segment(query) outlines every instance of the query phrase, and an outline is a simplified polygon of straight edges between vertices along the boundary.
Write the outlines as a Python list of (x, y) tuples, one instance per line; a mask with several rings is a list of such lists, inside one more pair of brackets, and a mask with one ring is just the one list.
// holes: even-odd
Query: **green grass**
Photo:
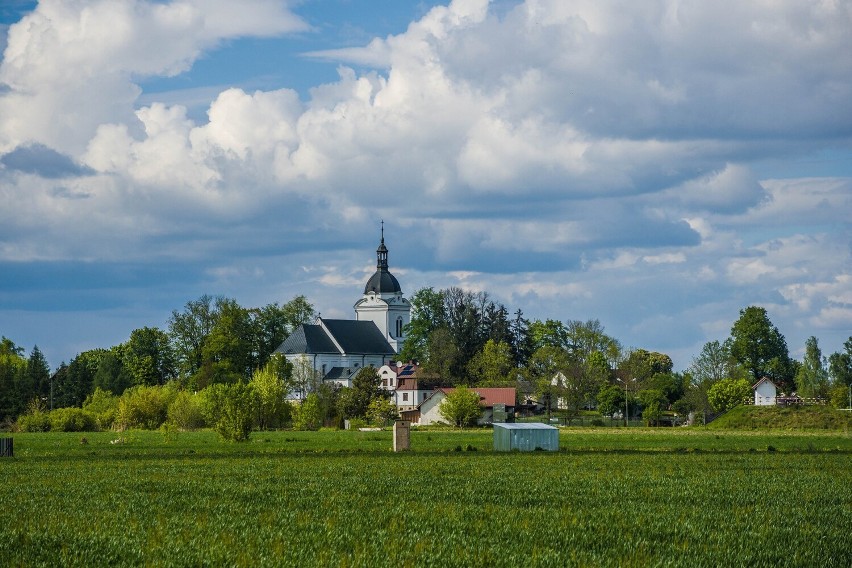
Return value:
[(832, 407), (823, 405), (782, 407), (776, 406), (752, 406), (740, 405), (711, 423), (708, 427), (715, 429), (761, 429), (770, 428), (794, 430), (842, 430), (849, 431), (852, 427), (852, 412), (836, 409)]
[(560, 432), (562, 452), (492, 454), (490, 430), (413, 432), (411, 453), (392, 454), (390, 432), (255, 432), (248, 444), (222, 444), (212, 432), (165, 434), (153, 432), (15, 435), (15, 457), (0, 460), (0, 485), (4, 493), (0, 516), (0, 565), (30, 565), (443, 566), (719, 566), (849, 566), (852, 556), (848, 545), (852, 522), (852, 438), (846, 433), (737, 432), (696, 429), (575, 429)]

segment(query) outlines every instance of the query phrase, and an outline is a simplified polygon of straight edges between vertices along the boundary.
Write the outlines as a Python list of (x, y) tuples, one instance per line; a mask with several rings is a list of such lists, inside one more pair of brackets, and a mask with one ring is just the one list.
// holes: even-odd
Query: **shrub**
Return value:
[(158, 386), (137, 386), (125, 391), (119, 399), (117, 415), (114, 425), (119, 430), (124, 430), (130, 428), (136, 428), (153, 430), (157, 429), (166, 421), (169, 399), (166, 390)]
[(83, 404), (83, 410), (93, 414), (100, 430), (107, 430), (113, 427), (118, 411), (119, 403), (119, 397), (115, 396), (109, 391), (96, 387), (95, 391), (87, 397)]
[(219, 419), (215, 425), (215, 429), (224, 440), (237, 442), (248, 439), (253, 426), (257, 403), (256, 394), (251, 386), (242, 382), (227, 385), (224, 391), (225, 396)]
[(45, 432), (50, 431), (51, 424), (48, 413), (42, 412), (37, 412), (20, 416), (17, 423), (18, 430), (21, 432)]
[(322, 424), (322, 414), (318, 397), (315, 393), (311, 393), (298, 405), (293, 407), (293, 428), (299, 430), (317, 430)]
[(168, 423), (182, 430), (193, 430), (203, 427), (205, 422), (201, 406), (201, 396), (187, 391), (179, 391), (171, 402), (168, 407), (167, 414)]
[(68, 407), (70, 408), (63, 408), (55, 409), (49, 413), (50, 429), (55, 432), (89, 432), (98, 430), (96, 416), (80, 408)]

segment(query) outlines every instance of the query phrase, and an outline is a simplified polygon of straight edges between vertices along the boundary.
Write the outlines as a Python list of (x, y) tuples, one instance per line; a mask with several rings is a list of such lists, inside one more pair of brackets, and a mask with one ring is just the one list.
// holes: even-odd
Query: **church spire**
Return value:
[(377, 250), (377, 270), (384, 271), (388, 271), (388, 250), (385, 245), (384, 240), (384, 223), (382, 219), (381, 224), (381, 239), (380, 244)]

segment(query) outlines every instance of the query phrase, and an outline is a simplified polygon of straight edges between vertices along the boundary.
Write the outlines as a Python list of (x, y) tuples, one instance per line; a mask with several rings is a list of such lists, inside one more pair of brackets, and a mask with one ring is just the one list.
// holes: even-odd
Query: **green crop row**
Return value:
[[(665, 444), (657, 433), (635, 432), (637, 445), (660, 445), (658, 450), (627, 451), (619, 446), (624, 437), (584, 440), (584, 449), (554, 453), (490, 453), (490, 439), (485, 433), (443, 432), (417, 433), (412, 444), (424, 449), (393, 455), (385, 432), (256, 433), (248, 444), (221, 444), (211, 432), (172, 436), (152, 433), (98, 434), (81, 443), (79, 435), (40, 434), (15, 437), (15, 457), (0, 461), (0, 482), (4, 495), (0, 516), (0, 557), (5, 565), (37, 565), (434, 566), (771, 566), (849, 566), (852, 554), (848, 546), (852, 522), (852, 456), (844, 437), (794, 436), (699, 438), (687, 445), (677, 433)], [(571, 446), (571, 432), (562, 432), (563, 446)], [(677, 449), (701, 446), (700, 451)]]

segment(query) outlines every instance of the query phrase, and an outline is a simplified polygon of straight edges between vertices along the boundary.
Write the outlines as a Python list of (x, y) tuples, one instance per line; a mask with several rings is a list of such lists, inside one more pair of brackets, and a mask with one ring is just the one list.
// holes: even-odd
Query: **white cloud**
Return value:
[[(849, 177), (759, 180), (755, 162), (797, 156), (825, 146), (848, 148), (852, 116), (852, 59), (845, 57), (852, 14), (845, 2), (625, 2), (534, 0), (493, 8), (484, 0), (459, 0), (433, 9), (398, 34), (376, 39), (359, 48), (320, 50), (309, 55), (375, 68), (364, 72), (341, 65), (338, 80), (314, 87), (303, 101), (292, 89), (199, 91), (210, 99), (207, 122), (199, 123), (168, 95), (139, 92), (139, 77), (180, 75), (206, 52), (240, 36), (276, 36), (308, 28), (280, 1), (47, 0), (11, 29), (0, 73), (0, 155), (38, 143), (86, 174), (52, 180), (27, 172), (0, 169), (0, 196), (16, 208), (0, 210), (0, 260), (216, 258), (214, 277), (231, 281), (223, 255), (266, 254), (277, 246), (321, 252), (352, 246), (351, 239), (383, 217), (400, 227), (398, 240), (407, 250), (397, 265), (411, 269), (411, 277), (487, 290), (565, 318), (610, 317), (626, 335), (662, 337), (662, 328), (688, 346), (721, 326), (700, 327), (695, 318), (719, 323), (718, 309), (731, 313), (752, 302), (775, 303), (786, 318), (839, 327), (848, 313), (849, 213), (852, 209), (852, 181)], [(292, 281), (329, 287), (331, 304), (341, 288), (360, 281), (363, 267), (336, 258), (333, 268)]]

